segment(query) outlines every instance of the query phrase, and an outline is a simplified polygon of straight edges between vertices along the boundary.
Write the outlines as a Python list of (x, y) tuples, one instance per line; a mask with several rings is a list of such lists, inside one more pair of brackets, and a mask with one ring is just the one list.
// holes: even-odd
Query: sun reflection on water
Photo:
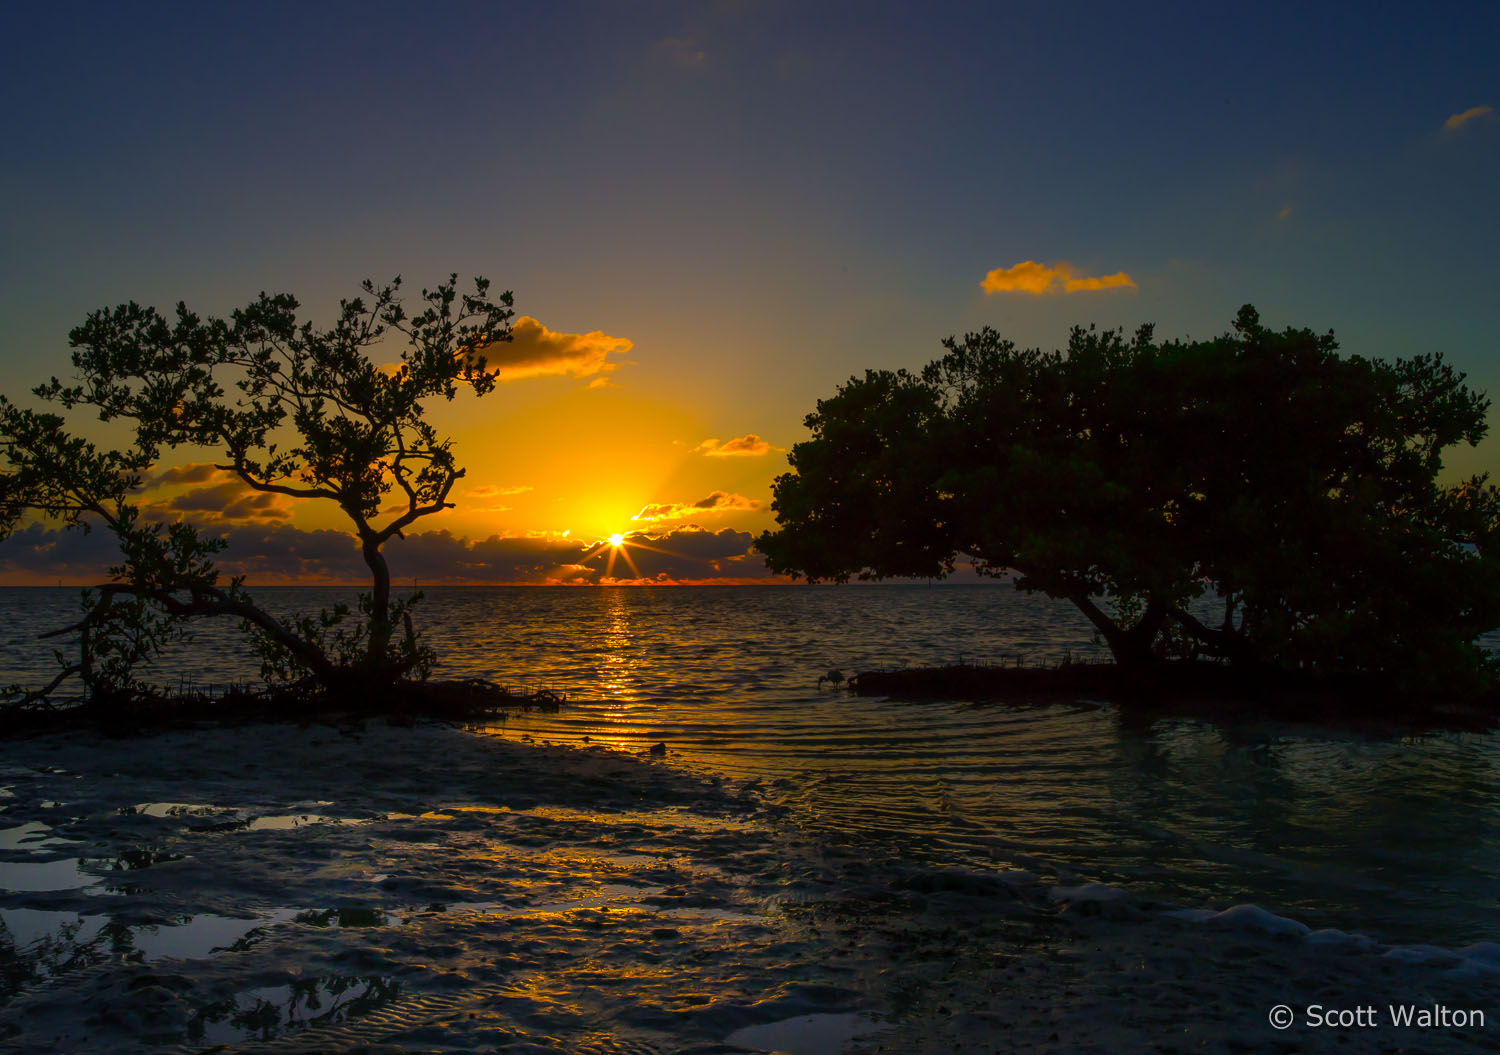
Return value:
[(606, 702), (606, 714), (612, 718), (622, 718), (628, 715), (638, 695), (636, 672), (642, 661), (636, 647), (632, 632), (629, 607), (618, 589), (610, 589), (605, 602), (605, 624), (600, 639), (600, 678), (599, 683), (600, 695)]

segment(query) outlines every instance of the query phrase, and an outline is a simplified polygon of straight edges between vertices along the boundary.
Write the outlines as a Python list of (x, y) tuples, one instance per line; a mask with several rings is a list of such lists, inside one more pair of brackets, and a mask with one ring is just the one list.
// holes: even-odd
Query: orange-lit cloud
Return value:
[(704, 65), (707, 59), (706, 52), (697, 46), (692, 40), (678, 37), (670, 37), (659, 40), (653, 48), (658, 58), (673, 65), (692, 68)]
[[(617, 554), (609, 547), (596, 547), (579, 562), (595, 582), (621, 584), (760, 582), (772, 580), (760, 555), (751, 548), (752, 538), (749, 533), (726, 528), (715, 532), (690, 525), (667, 530), (631, 532)], [(615, 555), (628, 557), (628, 563), (611, 559)]]
[(220, 476), (223, 471), (217, 469), (213, 463), (204, 463), (190, 462), (180, 466), (170, 467), (145, 477), (142, 486), (151, 487), (165, 485), (174, 485), (204, 483)]
[[(630, 568), (622, 560), (609, 567), (610, 546), (554, 532), (534, 532), (521, 536), (464, 537), (443, 529), (394, 538), (385, 549), (394, 580), (426, 586), (445, 584), (597, 584), (607, 581), (622, 583), (784, 583), (790, 580), (769, 574), (749, 532), (726, 528), (715, 531), (691, 525), (644, 527), (627, 535), (623, 549), (631, 555)], [(344, 530), (304, 530), (289, 524), (259, 521), (221, 525), (229, 546), (215, 562), (224, 575), (245, 575), (251, 587), (290, 584), (348, 584), (368, 589), (370, 577), (356, 540)], [(34, 523), (21, 528), (0, 544), (0, 582), (9, 585), (52, 585), (60, 580), (71, 584), (98, 583), (107, 579), (107, 568), (122, 559), (109, 531), (73, 532)]]
[(1496, 113), (1492, 105), (1479, 105), (1451, 115), (1444, 121), (1444, 130), (1450, 133), (1457, 132), (1470, 122), (1481, 119), (1493, 117)]
[[(504, 583), (526, 584), (599, 583), (608, 577), (608, 548), (560, 535), (494, 536), (474, 540), (439, 529), (392, 540), (385, 550), (394, 577), (404, 582), (416, 579), (421, 585)], [(356, 541), (344, 531), (305, 530), (281, 523), (246, 523), (225, 526), (228, 547), (216, 562), (225, 575), (246, 575), (251, 585), (345, 583), (368, 587), (368, 573)], [(689, 527), (631, 533), (628, 543), (635, 579), (614, 581), (665, 582), (730, 582), (785, 581), (771, 577), (753, 546), (751, 533), (726, 528), (716, 532)], [(112, 535), (99, 529), (86, 534), (30, 524), (0, 544), (0, 582), (50, 585), (60, 579), (75, 583), (103, 581), (107, 567), (121, 560)]]
[(193, 489), (159, 503), (150, 503), (144, 508), (147, 515), (178, 514), (189, 514), (193, 519), (220, 523), (238, 521), (285, 521), (290, 515), (290, 499), (275, 493), (256, 491), (236, 478), (209, 486)]
[(1112, 275), (1074, 278), (1066, 280), (1064, 284), (1064, 293), (1070, 293), (1095, 291), (1113, 288), (1135, 288), (1135, 283), (1125, 272), (1119, 272)]
[(1037, 295), (1062, 293), (1066, 294), (1097, 291), (1114, 288), (1136, 288), (1134, 280), (1125, 272), (1102, 276), (1087, 276), (1063, 260), (1047, 264), (1028, 260), (1006, 268), (999, 268), (989, 271), (981, 284), (986, 293), (1001, 293), (1010, 292)]
[[(482, 485), (466, 489), (463, 494), (464, 501), (460, 504), (466, 513), (494, 513), (510, 511), (513, 507), (495, 502), (499, 498), (531, 492), (535, 489), (529, 485), (502, 487), (494, 485)], [(397, 511), (406, 512), (406, 506), (397, 504)], [(453, 512), (449, 508), (442, 513)]]
[(488, 367), (497, 371), (499, 380), (510, 381), (539, 376), (560, 376), (589, 377), (614, 371), (619, 364), (608, 359), (612, 355), (623, 355), (633, 347), (632, 341), (595, 331), (585, 334), (572, 334), (552, 331), (531, 316), (522, 316), (513, 323), (511, 342), (488, 345), (483, 351)]
[(632, 521), (652, 521), (682, 519), (687, 517), (710, 513), (719, 513), (735, 511), (752, 511), (760, 508), (761, 503), (737, 494), (716, 490), (709, 495), (693, 503), (658, 503), (646, 505), (633, 517)]
[(160, 488), (173, 488), (189, 485), (189, 489), (168, 497), (146, 497), (141, 503), (142, 514), (148, 519), (156, 521), (173, 521), (184, 516), (204, 527), (218, 529), (235, 522), (278, 522), (290, 519), (292, 500), (282, 495), (252, 489), (233, 473), (206, 462), (190, 462), (145, 475), (139, 492), (153, 492)]
[(526, 485), (507, 487), (501, 487), (493, 485), (481, 485), (464, 490), (465, 496), (479, 499), (490, 498), (526, 493), (535, 489), (531, 486)]
[(756, 434), (751, 433), (719, 443), (718, 438), (708, 438), (694, 448), (693, 453), (714, 457), (761, 456), (773, 451), (783, 452), (784, 448), (774, 446)]

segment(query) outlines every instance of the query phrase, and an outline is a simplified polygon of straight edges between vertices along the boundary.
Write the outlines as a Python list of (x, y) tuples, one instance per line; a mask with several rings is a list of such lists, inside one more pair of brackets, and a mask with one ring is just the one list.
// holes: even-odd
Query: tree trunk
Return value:
[(362, 544), (362, 556), (372, 575), (371, 609), (369, 615), (369, 641), (364, 664), (368, 674), (377, 676), (388, 663), (389, 645), (393, 630), (390, 618), (390, 595), (391, 583), (388, 565), (380, 549), (380, 543), (365, 529)]
[(1190, 613), (1177, 606), (1171, 606), (1168, 611), (1171, 618), (1178, 623), (1187, 634), (1199, 643), (1208, 654), (1229, 660), (1232, 664), (1253, 665), (1256, 661), (1255, 652), (1246, 633), (1246, 619), (1242, 617), (1240, 629), (1235, 629), (1230, 615), (1226, 614), (1224, 623), (1219, 630), (1210, 629)]
[(1098, 631), (1110, 649), (1115, 662), (1121, 669), (1138, 670), (1154, 664), (1156, 659), (1152, 646), (1166, 619), (1168, 612), (1166, 604), (1154, 596), (1150, 598), (1145, 611), (1135, 625), (1127, 629), (1120, 626), (1097, 606), (1087, 594), (1079, 593), (1069, 595), (1069, 599), (1080, 609)]

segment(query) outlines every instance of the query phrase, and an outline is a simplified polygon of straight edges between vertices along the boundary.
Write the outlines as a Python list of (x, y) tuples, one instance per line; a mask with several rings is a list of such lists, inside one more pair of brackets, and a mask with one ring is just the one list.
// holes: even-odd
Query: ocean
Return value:
[[(1500, 938), (1500, 737), (1493, 733), (1430, 732), (1174, 717), (1146, 718), (1099, 698), (1040, 706), (865, 699), (820, 679), (830, 672), (967, 662), (1035, 664), (1102, 656), (1086, 622), (1068, 606), (1002, 586), (879, 585), (842, 587), (432, 588), (416, 611), (416, 624), (441, 657), (433, 677), (481, 677), (517, 687), (563, 691), (568, 701), (558, 714), (516, 714), (484, 731), (506, 739), (609, 747), (633, 753), (664, 743), (670, 765), (749, 783), (806, 831), (864, 855), (964, 865), (1019, 867), (1114, 886), (1185, 908), (1219, 909), (1247, 902), (1308, 924), (1367, 933), (1384, 942), (1426, 942), (1453, 947)], [(76, 589), (0, 589), (0, 682), (38, 683), (49, 671), (51, 645), (32, 635), (68, 621), (76, 610)], [(165, 685), (209, 688), (256, 678), (256, 664), (232, 627), (218, 626), (160, 664), (156, 675)], [(274, 611), (315, 610), (355, 591), (305, 588), (255, 591)]]

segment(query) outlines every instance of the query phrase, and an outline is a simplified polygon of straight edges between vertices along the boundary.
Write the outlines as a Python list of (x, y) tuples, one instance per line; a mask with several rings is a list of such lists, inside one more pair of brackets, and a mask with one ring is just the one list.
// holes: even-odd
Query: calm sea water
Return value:
[[(857, 698), (816, 683), (826, 671), (970, 661), (1041, 662), (1098, 653), (1086, 623), (1071, 608), (1002, 587), (881, 586), (837, 588), (458, 588), (429, 590), (417, 621), (443, 657), (436, 677), (486, 677), (516, 686), (562, 689), (570, 701), (559, 715), (518, 715), (492, 730), (495, 736), (607, 744), (636, 752), (663, 741), (673, 763), (758, 782), (803, 824), (833, 839), (859, 841), (870, 854), (909, 855), (959, 863), (1015, 864), (1123, 886), (1191, 907), (1219, 907), (1249, 901), (1315, 925), (1364, 930), (1381, 939), (1461, 944), (1500, 938), (1500, 736), (1440, 732), (1417, 736), (1270, 723), (1223, 724), (1175, 717), (1145, 721), (1098, 699), (1033, 708)], [(0, 589), (0, 681), (38, 681), (49, 670), (50, 648), (30, 635), (74, 615), (76, 590)], [(255, 667), (230, 627), (200, 634), (199, 646), (161, 664), (161, 681), (204, 686), (254, 678)], [(273, 610), (312, 609), (346, 597), (340, 590), (262, 590)]]

